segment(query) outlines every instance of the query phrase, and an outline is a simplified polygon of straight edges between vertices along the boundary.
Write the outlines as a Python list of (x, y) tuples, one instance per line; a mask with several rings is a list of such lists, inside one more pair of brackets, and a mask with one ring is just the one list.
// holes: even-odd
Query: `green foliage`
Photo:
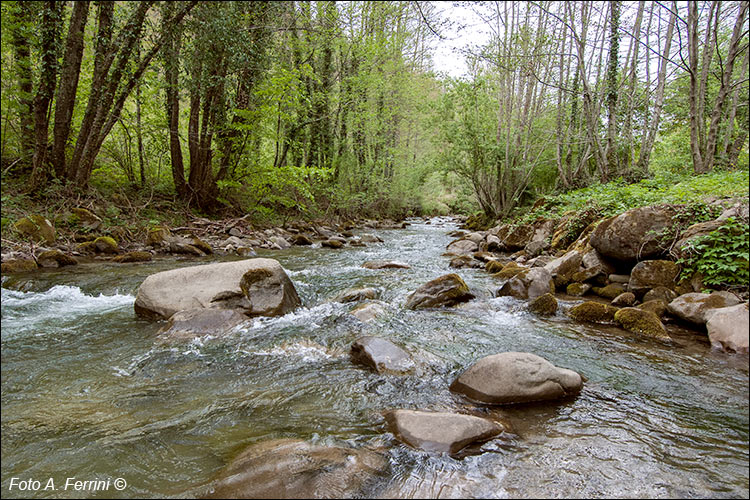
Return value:
[(747, 289), (750, 278), (748, 262), (748, 255), (750, 251), (750, 238), (747, 221), (743, 221), (730, 217), (717, 229), (707, 234), (692, 239), (682, 249), (686, 256), (677, 262), (682, 265), (682, 278), (688, 278), (697, 272), (702, 275), (704, 284), (710, 288), (725, 287), (735, 287)]

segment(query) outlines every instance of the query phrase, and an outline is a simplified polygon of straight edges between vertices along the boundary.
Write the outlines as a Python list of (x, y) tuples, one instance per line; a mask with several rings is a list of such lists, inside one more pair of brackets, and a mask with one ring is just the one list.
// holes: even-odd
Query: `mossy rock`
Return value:
[(485, 269), (488, 273), (493, 274), (502, 271), (504, 264), (498, 261), (494, 260), (489, 260), (485, 265)]
[(51, 268), (59, 267), (78, 264), (78, 261), (73, 257), (68, 255), (57, 249), (40, 252), (36, 257), (37, 262), (40, 267)]
[(490, 226), (492, 224), (493, 220), (482, 213), (478, 214), (475, 214), (468, 217), (463, 227), (472, 231), (480, 231), (487, 230)]
[(146, 245), (151, 246), (160, 246), (167, 243), (168, 238), (172, 235), (168, 228), (159, 226), (153, 228), (148, 231)]
[(539, 296), (530, 301), (528, 307), (529, 311), (542, 316), (549, 316), (555, 314), (558, 307), (558, 303), (555, 297), (550, 293), (546, 293)]
[(88, 254), (92, 254), (96, 253), (97, 249), (95, 242), (93, 240), (89, 241), (86, 241), (77, 245), (76, 249), (79, 253)]
[(152, 256), (151, 253), (144, 251), (133, 251), (125, 254), (116, 256), (112, 260), (113, 262), (122, 263), (143, 262), (152, 260)]
[(654, 300), (649, 300), (635, 307), (639, 309), (652, 312), (659, 317), (664, 317), (667, 311), (667, 304), (663, 300), (659, 299), (652, 299)]
[(102, 223), (101, 219), (93, 213), (86, 209), (78, 207), (79, 208), (72, 208), (70, 218), (69, 216), (69, 221), (74, 224), (79, 224), (86, 228), (86, 229), (93, 230), (97, 229)]
[(593, 287), (589, 284), (581, 283), (575, 282), (577, 283), (572, 283), (567, 286), (566, 291), (567, 295), (577, 296), (579, 297), (584, 295)]
[(212, 255), (213, 251), (212, 247), (207, 243), (197, 237), (193, 237), (191, 242), (192, 246), (197, 248), (207, 255)]
[(523, 271), (527, 271), (528, 268), (521, 266), (514, 262), (510, 262), (503, 267), (501, 271), (492, 274), (493, 278), (504, 279), (510, 279), (514, 277)]
[(592, 290), (595, 294), (608, 299), (613, 299), (623, 293), (628, 292), (625, 286), (619, 283), (612, 283), (604, 287), (593, 287)]
[(592, 301), (587, 301), (573, 307), (568, 311), (568, 315), (573, 319), (580, 322), (587, 322), (605, 324), (614, 322), (614, 316), (618, 309), (610, 305)]
[(624, 292), (613, 299), (611, 303), (613, 306), (622, 307), (629, 307), (634, 305), (636, 299), (635, 295), (631, 292)]
[(657, 338), (669, 339), (669, 337), (664, 326), (657, 315), (650, 311), (632, 307), (627, 307), (618, 310), (614, 316), (615, 321), (621, 325), (625, 329), (632, 332)]
[(108, 254), (117, 254), (119, 251), (119, 247), (117, 243), (114, 238), (107, 236), (100, 236), (93, 241), (94, 245), (97, 251), (98, 252)]
[(0, 265), (0, 273), (4, 274), (8, 274), (26, 272), (35, 270), (38, 268), (37, 264), (34, 260), (30, 259), (12, 259), (4, 262)]
[(28, 217), (24, 217), (17, 221), (14, 225), (15, 230), (21, 234), (28, 237), (33, 240), (39, 242), (45, 242), (52, 245), (56, 239), (55, 228), (49, 220), (40, 215), (35, 214)]

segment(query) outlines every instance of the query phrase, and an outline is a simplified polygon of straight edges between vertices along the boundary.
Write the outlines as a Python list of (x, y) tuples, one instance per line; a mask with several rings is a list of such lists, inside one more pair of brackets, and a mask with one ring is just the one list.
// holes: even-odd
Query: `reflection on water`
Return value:
[[(6, 489), (11, 477), (45, 479), (125, 477), (129, 485), (123, 492), (38, 491), (35, 497), (179, 496), (208, 481), (244, 446), (273, 438), (298, 438), (316, 443), (378, 449), (390, 459), (388, 474), (371, 487), (370, 496), (406, 498), (425, 497), (748, 497), (748, 358), (715, 353), (703, 342), (686, 336), (671, 344), (642, 339), (618, 329), (600, 329), (571, 323), (561, 314), (545, 321), (527, 313), (523, 303), (510, 298), (491, 298), (494, 280), (479, 269), (458, 271), (480, 298), (453, 310), (408, 311), (401, 308), (408, 294), (424, 282), (450, 271), (442, 254), (454, 225), (436, 219), (432, 225), (414, 224), (407, 229), (376, 232), (385, 242), (341, 250), (301, 248), (259, 254), (280, 260), (294, 282), (305, 306), (285, 317), (252, 319), (225, 336), (171, 344), (156, 339), (161, 324), (135, 318), (132, 305), (138, 285), (152, 272), (210, 261), (161, 259), (132, 265), (96, 263), (2, 279), (2, 496), (24, 497), (30, 494)], [(502, 351), (529, 351), (584, 374), (588, 380), (579, 398), (565, 403), (496, 408), (478, 407), (448, 392), (448, 384), (477, 358)], [(460, 458), (428, 454), (396, 443), (386, 431), (381, 411), (392, 408), (464, 411), (507, 419), (515, 430), (481, 446), (481, 453)], [(419, 365), (411, 376), (378, 375), (349, 363), (348, 346), (364, 333), (388, 337), (412, 353)], [(357, 285), (379, 288), (387, 314), (365, 325), (348, 314), (353, 305), (328, 302), (340, 290)], [(359, 267), (365, 261), (387, 259), (406, 261), (411, 269), (371, 270)]]

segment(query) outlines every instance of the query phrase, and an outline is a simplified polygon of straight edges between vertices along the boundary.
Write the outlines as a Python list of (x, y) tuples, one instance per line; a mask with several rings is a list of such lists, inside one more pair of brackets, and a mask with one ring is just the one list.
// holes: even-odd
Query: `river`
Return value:
[[(368, 497), (474, 497), (497, 498), (573, 497), (748, 498), (748, 358), (711, 351), (705, 339), (684, 334), (670, 343), (644, 339), (616, 328), (599, 328), (573, 323), (562, 312), (543, 320), (525, 311), (524, 301), (491, 297), (498, 285), (484, 270), (458, 270), (478, 298), (456, 309), (409, 311), (402, 307), (408, 295), (424, 282), (452, 271), (443, 253), (455, 226), (449, 219), (435, 218), (429, 224), (416, 220), (406, 230), (371, 230), (385, 242), (341, 249), (298, 247), (280, 251), (260, 250), (258, 256), (276, 258), (290, 274), (304, 306), (284, 317), (255, 319), (226, 337), (179, 343), (160, 342), (155, 332), (164, 324), (136, 318), (132, 307), (138, 287), (147, 275), (170, 268), (238, 258), (162, 258), (136, 265), (99, 262), (2, 278), (2, 490), (3, 498), (178, 497), (207, 482), (246, 445), (276, 438), (298, 438), (320, 444), (378, 448), (389, 458), (389, 469), (369, 486)], [(560, 403), (494, 408), (480, 408), (447, 391), (456, 375), (482, 356), (506, 351), (528, 351), (586, 376), (583, 392), (575, 399)], [(508, 421), (515, 430), (483, 445), (480, 453), (459, 458), (417, 451), (395, 441), (385, 427), (382, 411), (394, 408), (482, 412)], [(351, 364), (347, 354), (352, 341), (365, 334), (384, 336), (404, 347), (419, 363), (414, 376), (381, 375)], [(388, 313), (369, 324), (360, 323), (348, 313), (354, 305), (329, 302), (337, 292), (356, 285), (379, 288)], [(69, 476), (82, 480), (124, 478), (127, 486), (121, 491), (78, 492), (61, 488)], [(371, 270), (360, 267), (367, 260), (400, 260), (412, 265), (408, 270)], [(13, 478), (41, 481), (39, 491), (8, 490)], [(42, 489), (53, 477), (57, 490)], [(578, 302), (562, 301), (563, 310)]]

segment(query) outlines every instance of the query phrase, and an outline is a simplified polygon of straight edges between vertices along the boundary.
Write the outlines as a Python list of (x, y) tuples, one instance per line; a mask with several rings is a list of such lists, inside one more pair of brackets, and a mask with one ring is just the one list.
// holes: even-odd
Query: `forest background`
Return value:
[(578, 203), (601, 202), (612, 210), (645, 200), (686, 201), (698, 192), (718, 196), (748, 192), (748, 1), (662, 2), (467, 2), (491, 35), (487, 44), (464, 50), (468, 74), (455, 78), (433, 70), (432, 51), (453, 21), (446, 3), (407, 1), (379, 2), (154, 2), (45, 2), (2, 1), (2, 98), (1, 131), (3, 238), (12, 230), (12, 221), (34, 209), (50, 215), (71, 206), (89, 206), (113, 224), (177, 224), (187, 216), (244, 216), (256, 223), (279, 224), (291, 219), (376, 217), (479, 212), (487, 222), (517, 215), (540, 197)]

